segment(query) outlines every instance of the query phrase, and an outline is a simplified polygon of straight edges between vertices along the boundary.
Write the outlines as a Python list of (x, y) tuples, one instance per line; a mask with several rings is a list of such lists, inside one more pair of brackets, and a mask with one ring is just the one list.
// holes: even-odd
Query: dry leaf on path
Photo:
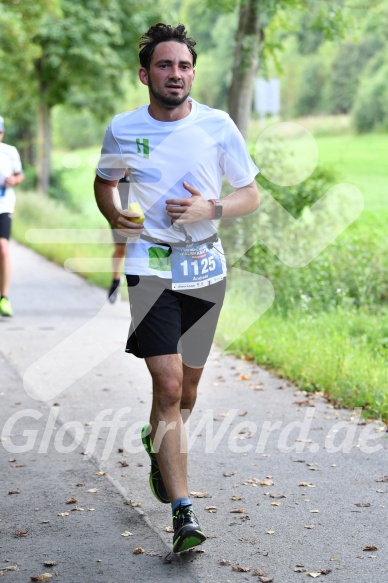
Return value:
[(321, 569), (321, 574), (326, 575), (330, 573), (331, 571), (331, 569)]
[(100, 476), (104, 476), (106, 472), (104, 471), (99, 471), (95, 473), (97, 474), (95, 475)]
[(145, 552), (143, 548), (142, 547), (138, 547), (134, 549), (133, 554), (143, 554)]
[(238, 471), (234, 470), (231, 472), (224, 472), (223, 475), (225, 477), (232, 477), (232, 476), (237, 474), (237, 472)]
[(30, 579), (31, 581), (38, 582), (43, 582), (48, 581), (52, 579), (53, 575), (49, 573), (44, 573), (38, 576), (31, 576)]
[(27, 535), (28, 534), (28, 530), (20, 530), (16, 531), (14, 536), (17, 537), (22, 537)]
[(97, 493), (99, 490), (96, 488), (92, 488), (90, 489), (89, 489), (85, 492), (90, 493)]
[(354, 504), (358, 507), (369, 507), (372, 505), (369, 503), (361, 502), (360, 503), (356, 503)]
[(213, 513), (217, 512), (218, 508), (215, 506), (205, 506), (205, 511), (206, 509), (209, 513)]
[(272, 502), (271, 505), (272, 506), (278, 507), (282, 505), (281, 504), (280, 502)]
[(129, 531), (123, 531), (125, 532), (121, 533), (121, 536), (125, 537), (134, 536), (132, 535), (134, 534)]
[(310, 487), (314, 488), (317, 487), (313, 484), (309, 482), (300, 482), (298, 485), (298, 486), (303, 487)]
[(294, 569), (294, 572), (301, 573), (307, 572), (306, 571), (306, 569), (304, 567), (300, 566), (296, 566)]
[(228, 512), (233, 513), (238, 513), (240, 514), (245, 512), (244, 509), (233, 509)]
[(251, 377), (250, 376), (246, 374), (242, 374), (240, 377), (240, 379), (244, 381), (249, 380), (251, 380)]
[(321, 573), (309, 572), (306, 573), (306, 574), (311, 577), (316, 578), (321, 576)]
[(234, 571), (241, 572), (247, 572), (251, 571), (251, 569), (250, 567), (232, 566), (232, 570)]
[(258, 576), (260, 577), (258, 578), (260, 582), (261, 583), (271, 583), (275, 580), (272, 578), (262, 576)]
[(209, 498), (212, 496), (207, 492), (197, 492), (193, 491), (189, 494), (195, 498)]
[(21, 493), (20, 490), (10, 490), (9, 492), (8, 490), (8, 495), (20, 494)]
[(73, 497), (67, 501), (66, 500), (66, 504), (73, 504), (78, 502), (78, 500), (74, 497)]
[(124, 461), (119, 461), (118, 463), (123, 467), (127, 467), (129, 466), (128, 462)]
[(69, 516), (69, 512), (61, 512), (63, 513), (59, 513), (56, 515), (63, 517)]
[(384, 476), (375, 480), (377, 482), (388, 482), (388, 476)]
[(168, 526), (163, 529), (167, 532), (172, 533), (174, 532), (174, 530), (173, 526)]
[(363, 551), (374, 551), (379, 549), (376, 546), (372, 545), (368, 546), (367, 546), (363, 548)]
[(275, 534), (275, 531), (266, 531), (266, 534), (270, 535)]
[(305, 525), (304, 528), (309, 529), (314, 529), (316, 525)]
[(58, 565), (58, 562), (56, 561), (44, 561), (43, 564), (45, 566), (54, 566)]
[(286, 497), (285, 495), (277, 493), (271, 493), (269, 494), (270, 498), (275, 499), (281, 499)]
[(228, 566), (232, 564), (230, 560), (227, 560), (223, 559), (219, 561), (219, 564), (223, 566)]

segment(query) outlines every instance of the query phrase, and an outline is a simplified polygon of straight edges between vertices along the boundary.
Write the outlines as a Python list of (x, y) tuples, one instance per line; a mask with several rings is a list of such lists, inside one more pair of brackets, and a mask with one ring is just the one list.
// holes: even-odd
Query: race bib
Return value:
[(183, 289), (193, 289), (207, 286), (222, 280), (226, 275), (223, 261), (218, 251), (208, 243), (204, 243), (197, 245), (194, 242), (193, 245), (173, 247), (171, 257), (172, 285), (172, 289), (176, 290)]

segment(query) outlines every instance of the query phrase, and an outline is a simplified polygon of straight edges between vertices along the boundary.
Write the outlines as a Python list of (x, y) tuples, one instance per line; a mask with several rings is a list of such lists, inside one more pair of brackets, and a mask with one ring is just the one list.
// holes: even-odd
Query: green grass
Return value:
[[(353, 307), (328, 308), (324, 311), (313, 313), (290, 306), (285, 317), (275, 304), (236, 340), (236, 321), (247, 319), (248, 323), (255, 320), (255, 303), (249, 296), (241, 298), (242, 290), (232, 290), (223, 312), (217, 334), (219, 340), (232, 345), (228, 348), (238, 355), (251, 357), (308, 390), (320, 390), (340, 405), (351, 407), (363, 407), (366, 416), (381, 418), (388, 423), (388, 378), (388, 308), (379, 302), (357, 310)], [(355, 136), (345, 122), (343, 134), (337, 135), (335, 120), (320, 126), (318, 120), (310, 127), (319, 147), (319, 163), (333, 165), (338, 170), (341, 181), (349, 182), (360, 188), (365, 198), (365, 209), (358, 219), (340, 238), (349, 238), (349, 245), (358, 238), (372, 238), (384, 253), (384, 238), (388, 217), (388, 197), (385, 190), (388, 179), (387, 151), (388, 135), (378, 134)], [(80, 157), (81, 164), (77, 168), (64, 170), (64, 180), (77, 212), (71, 212), (61, 204), (38, 195), (19, 192), (14, 223), (14, 237), (25, 243), (25, 233), (32, 228), (107, 228), (106, 222), (99, 212), (94, 201), (93, 184), (96, 157), (100, 151), (97, 147), (72, 152)], [(67, 243), (58, 245), (30, 244), (34, 249), (60, 264), (70, 257), (110, 258), (112, 246), (96, 243), (85, 245)], [(85, 277), (92, 282), (107, 288), (111, 273), (84, 273)], [(54, 167), (63, 169), (63, 162), (68, 163), (65, 152), (55, 152)], [(354, 257), (354, 261), (358, 264), (360, 258)], [(350, 273), (351, 267), (345, 266)]]
[(244, 321), (249, 322), (255, 319), (253, 302), (240, 290), (233, 289), (233, 285), (223, 310), (216, 337), (223, 345), (228, 344), (228, 351), (247, 359), (252, 359), (294, 382), (305, 391), (321, 391), (338, 405), (363, 408), (365, 416), (382, 419), (388, 423), (388, 309), (382, 310), (378, 314), (352, 309), (341, 309), (324, 312), (314, 316), (297, 309), (290, 311), (286, 318), (271, 308), (239, 337), (235, 338), (236, 332)]

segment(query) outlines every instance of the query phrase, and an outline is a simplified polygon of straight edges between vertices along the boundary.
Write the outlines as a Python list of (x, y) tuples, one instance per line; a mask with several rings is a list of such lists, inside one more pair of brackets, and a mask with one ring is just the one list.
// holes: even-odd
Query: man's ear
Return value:
[(142, 84), (148, 86), (148, 72), (146, 68), (142, 67), (141, 67), (138, 72), (139, 78)]

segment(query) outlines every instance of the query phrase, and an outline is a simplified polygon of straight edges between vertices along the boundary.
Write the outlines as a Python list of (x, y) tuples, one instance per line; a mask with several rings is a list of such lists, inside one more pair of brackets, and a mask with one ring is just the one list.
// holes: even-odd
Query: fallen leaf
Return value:
[(303, 487), (313, 487), (315, 488), (316, 486), (314, 484), (307, 482), (300, 482), (298, 485), (298, 486)]
[(143, 548), (142, 547), (138, 547), (134, 549), (133, 554), (141, 554), (145, 552)]
[(306, 574), (311, 577), (316, 578), (320, 576), (322, 574), (320, 573), (307, 572)]
[(354, 504), (358, 507), (369, 507), (372, 505), (369, 503), (361, 502), (360, 503), (356, 503)]
[(44, 573), (38, 576), (32, 576), (30, 577), (31, 581), (38, 582), (43, 582), (51, 580), (53, 576), (49, 573)]
[(321, 569), (321, 574), (326, 575), (330, 573), (331, 571), (331, 569)]
[(241, 572), (247, 572), (251, 571), (251, 569), (250, 567), (232, 566), (232, 570), (234, 571)]
[(386, 476), (384, 476), (375, 480), (377, 482), (388, 482), (388, 475)]
[(313, 509), (314, 510), (310, 510), (310, 513), (319, 513), (319, 510)]
[(315, 528), (315, 525), (305, 525), (304, 528), (308, 529), (312, 529)]
[(78, 483), (77, 482), (76, 487), (81, 487), (85, 486), (85, 483)]
[(307, 572), (305, 571), (307, 570), (303, 567), (300, 567), (298, 566), (294, 568), (294, 572), (301, 573)]
[(69, 512), (61, 512), (63, 513), (59, 513), (56, 515), (63, 517), (65, 517), (69, 515)]
[(233, 513), (240, 513), (238, 514), (244, 513), (244, 509), (233, 509), (228, 512)]
[(189, 494), (195, 498), (209, 498), (212, 496), (207, 492), (198, 492), (192, 491), (194, 492), (189, 492), (191, 493)]
[(269, 494), (270, 498), (275, 499), (281, 499), (286, 497), (285, 495), (277, 493), (271, 493)]
[(266, 531), (266, 534), (270, 535), (275, 534), (275, 531)]
[(98, 476), (101, 476), (105, 475), (105, 471), (100, 471), (96, 472), (97, 477)]
[(127, 467), (129, 466), (128, 462), (124, 461), (119, 461), (118, 463), (123, 467)]
[(372, 545), (368, 546), (367, 546), (363, 548), (363, 551), (374, 551), (379, 549), (376, 546)]
[(248, 411), (243, 411), (245, 412), (239, 413), (239, 416), (243, 416), (242, 417), (247, 415), (248, 413)]
[(164, 529), (166, 532), (173, 533), (174, 531), (174, 530), (173, 526), (169, 525), (171, 526), (164, 527), (166, 528)]
[(265, 577), (267, 576), (267, 572), (265, 570), (261, 569), (254, 569), (256, 570), (252, 571), (252, 575), (256, 576)]
[(246, 380), (251, 380), (251, 377), (250, 376), (246, 374), (242, 374), (240, 377), (240, 379), (245, 381)]
[(231, 498), (232, 501), (240, 501), (243, 499), (240, 497), (238, 497), (235, 495), (234, 494)]
[(232, 561), (223, 559), (219, 561), (219, 564), (223, 566), (227, 566), (231, 565), (231, 562)]
[(20, 537), (25, 536), (29, 533), (28, 532), (27, 530), (19, 530), (15, 532), (15, 537)]
[(73, 497), (67, 501), (66, 500), (66, 504), (73, 504), (78, 502), (78, 500), (74, 497)]
[(272, 583), (274, 579), (272, 578), (265, 577), (261, 576), (258, 577), (260, 578), (258, 578), (260, 582), (261, 583)]
[(84, 508), (80, 507), (73, 507), (71, 510), (72, 512), (77, 511), (84, 511)]
[(225, 477), (230, 477), (238, 473), (236, 472), (238, 471), (234, 470), (231, 472), (224, 472), (223, 475)]
[(205, 511), (206, 509), (209, 513), (213, 513), (217, 512), (218, 508), (215, 506), (205, 506)]
[(272, 506), (278, 507), (282, 505), (281, 504), (280, 502), (272, 502), (271, 505)]
[(43, 564), (45, 566), (54, 566), (58, 565), (58, 562), (54, 561), (44, 561)]
[(129, 531), (123, 531), (125, 532), (121, 533), (121, 536), (125, 537), (134, 536), (132, 535), (134, 534)]
[(8, 495), (20, 494), (20, 490), (10, 490), (8, 493)]
[(92, 488), (90, 489), (89, 489), (85, 492), (90, 493), (97, 493), (99, 490), (96, 488)]

